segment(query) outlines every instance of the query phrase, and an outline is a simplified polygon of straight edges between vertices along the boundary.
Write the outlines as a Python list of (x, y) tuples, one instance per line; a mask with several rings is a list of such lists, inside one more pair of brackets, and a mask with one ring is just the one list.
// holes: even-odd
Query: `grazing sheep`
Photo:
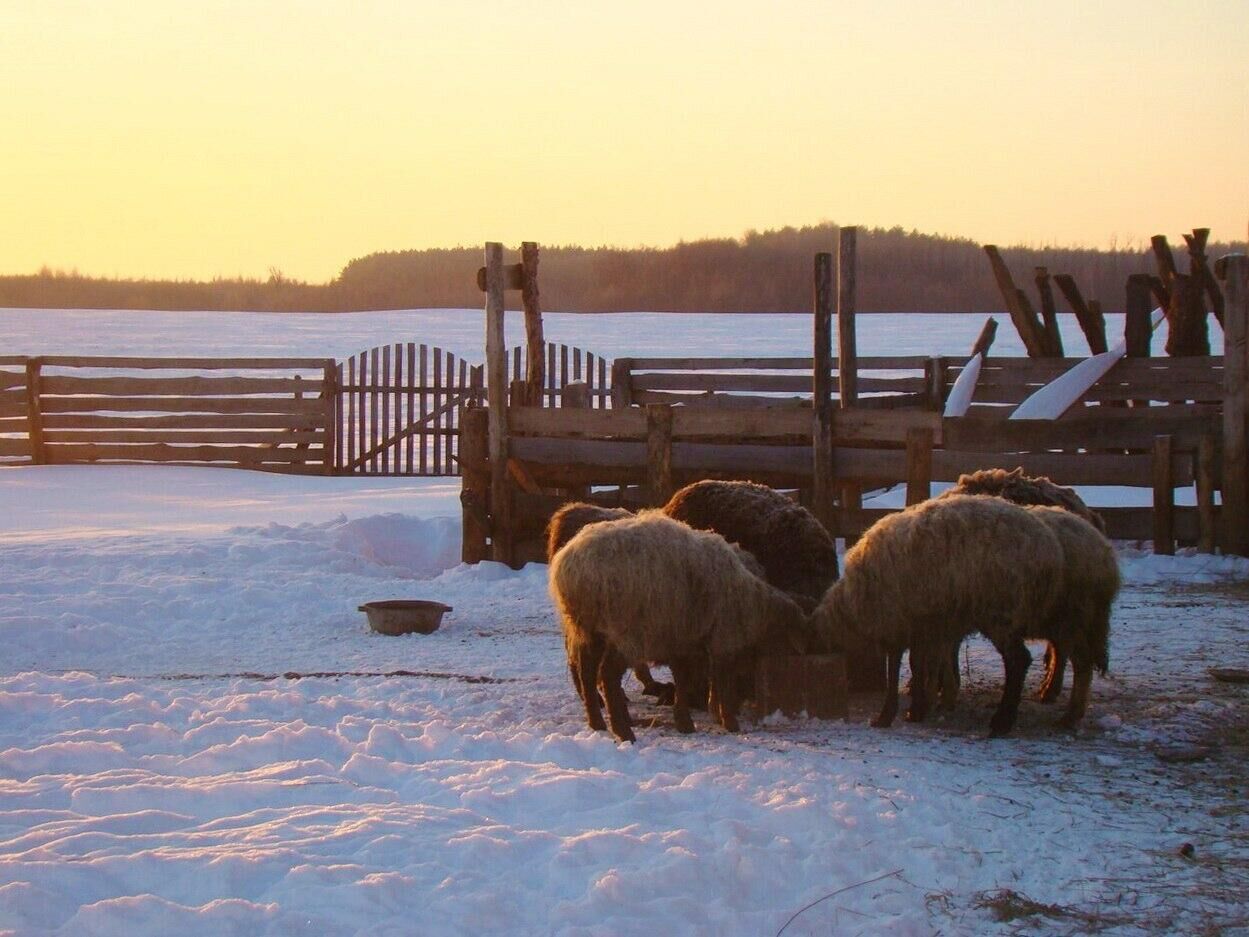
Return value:
[[(991, 736), (1006, 735), (1015, 723), (1024, 679), (1031, 658), (1023, 637), (1040, 631), (1056, 601), (1064, 560), (1062, 548), (1050, 527), (1019, 506), (1001, 499), (963, 496), (932, 500), (879, 520), (847, 553), (842, 578), (828, 591), (817, 612), (817, 626), (835, 646), (848, 635), (871, 640), (883, 647), (889, 656), (889, 683), (883, 707), (872, 725), (890, 726), (898, 708), (898, 679), (902, 652), (912, 648), (912, 657), (942, 654), (977, 629), (992, 641), (1004, 659), (1006, 680), (1003, 695), (990, 723)], [(923, 718), (927, 702), (923, 679), (913, 681), (912, 719)]]
[[(960, 476), (956, 485), (939, 496), (980, 495), (1000, 497), (1022, 506), (1046, 505), (1062, 508), (1092, 524), (1100, 533), (1105, 533), (1104, 521), (1098, 513), (1089, 508), (1073, 489), (1061, 486), (1042, 476), (1025, 476), (1021, 467), (1010, 471), (1003, 469), (987, 469)], [(1044, 704), (1056, 701), (1062, 691), (1067, 659), (1051, 642), (1047, 647), (1045, 657), (1046, 668), (1039, 694), (1040, 699)], [(952, 692), (956, 695), (958, 674), (956, 646), (953, 672), (955, 683)]]
[(703, 480), (678, 490), (662, 509), (665, 514), (697, 529), (714, 531), (754, 555), (763, 567), (767, 582), (792, 595), (801, 605), (806, 599), (813, 608), (838, 576), (838, 564), (834, 540), (811, 512), (790, 498), (766, 486), (746, 481), (725, 481)]
[(1056, 536), (1064, 552), (1063, 586), (1056, 606), (1042, 633), (1026, 636), (1048, 639), (1057, 659), (1064, 663), (1070, 657), (1073, 669), (1072, 689), (1067, 709), (1058, 723), (1060, 727), (1072, 729), (1077, 727), (1086, 711), (1093, 667), (1104, 675), (1109, 665), (1109, 635), (1111, 607), (1120, 586), (1118, 563), (1113, 547), (1104, 535), (1089, 522), (1064, 508), (1032, 505), (1026, 509), (1034, 517), (1045, 523)]
[(736, 732), (736, 699), (732, 674), (739, 657), (762, 643), (788, 643), (797, 651), (805, 650), (808, 631), (805, 616), (797, 604), (754, 574), (743, 561), (743, 554), (715, 533), (697, 531), (654, 510), (633, 517), (586, 527), (554, 555), (550, 567), (550, 589), (562, 622), (571, 670), (579, 679), (590, 728), (605, 729), (594, 686), (595, 675), (605, 696), (612, 730), (622, 740), (633, 741), (626, 700), (618, 682), (626, 665), (658, 660), (671, 666), (675, 684), (674, 719), (680, 732), (694, 731), (689, 714), (691, 671), (701, 659), (709, 662), (711, 690), (722, 726)]

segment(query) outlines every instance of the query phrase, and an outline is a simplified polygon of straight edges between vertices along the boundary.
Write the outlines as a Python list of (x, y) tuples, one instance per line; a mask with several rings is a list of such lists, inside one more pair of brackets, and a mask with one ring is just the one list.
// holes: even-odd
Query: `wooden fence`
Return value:
[[(1059, 420), (1012, 421), (1005, 418), (1017, 403), (1075, 363), (1061, 359), (992, 358), (985, 364), (975, 404), (964, 418), (942, 419), (943, 399), (966, 359), (867, 358), (867, 363), (893, 374), (859, 376), (859, 391), (881, 395), (831, 412), (831, 463), (835, 490), (907, 485), (907, 503), (927, 497), (933, 482), (956, 482), (960, 474), (986, 468), (1023, 468), (1027, 474), (1048, 476), (1066, 485), (1132, 487), (1150, 491), (1148, 507), (1098, 506), (1113, 538), (1154, 540), (1160, 552), (1170, 552), (1177, 541), (1213, 549), (1219, 512), (1213, 492), (1220, 486), (1222, 358), (1122, 360), (1082, 403)], [(634, 503), (660, 503), (678, 486), (702, 478), (749, 479), (798, 492), (809, 503), (814, 483), (811, 359), (629, 359), (616, 365), (615, 409), (589, 410), (512, 407), (508, 409), (508, 468), (518, 483), (512, 514), (515, 560), (535, 559), (541, 554), (540, 528), (558, 500), (543, 492), (555, 489), (587, 491), (592, 485), (631, 488)], [(835, 535), (855, 537), (888, 510), (860, 508), (853, 500), (839, 501), (831, 517)], [(464, 484), (468, 502), (478, 502), (474, 523), (489, 525), (479, 505), (487, 500), (480, 464)], [(1196, 506), (1177, 507), (1174, 491), (1194, 487)], [(469, 446), (485, 459), (484, 440)]]
[[(61, 464), (110, 463), (210, 464), (280, 471), (329, 473), (334, 462), (334, 362), (330, 359), (268, 358), (243, 359), (46, 356), (2, 359), (4, 396), (0, 414), (6, 434), (21, 428), (25, 437), (5, 435), (0, 452), (33, 462)], [(20, 384), (15, 368), (20, 365)]]
[(32, 462), (29, 428), (26, 371), (27, 358), (18, 356), (0, 356), (0, 464), (16, 464)]

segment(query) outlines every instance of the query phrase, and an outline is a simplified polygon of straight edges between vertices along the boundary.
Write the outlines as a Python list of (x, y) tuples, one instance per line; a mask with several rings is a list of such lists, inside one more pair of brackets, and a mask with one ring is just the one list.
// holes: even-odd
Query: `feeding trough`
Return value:
[(822, 719), (844, 719), (848, 717), (848, 704), (846, 663), (845, 654), (822, 654), (818, 655), (760, 657), (757, 663), (755, 688), (756, 702), (760, 713), (767, 714), (779, 710), (787, 716), (796, 716), (804, 712), (810, 717)]
[(415, 633), (428, 634), (438, 630), (443, 614), (453, 608), (440, 602), (425, 600), (385, 600), (365, 603), (357, 608), (366, 614), (370, 628), (378, 633), (394, 636)]

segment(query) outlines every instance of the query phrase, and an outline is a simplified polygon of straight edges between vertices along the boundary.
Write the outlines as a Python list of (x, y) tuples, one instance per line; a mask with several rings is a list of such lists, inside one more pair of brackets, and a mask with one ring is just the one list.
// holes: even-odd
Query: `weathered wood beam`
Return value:
[(1040, 296), (1042, 320), (1046, 341), (1048, 355), (1052, 357), (1064, 357), (1063, 346), (1048, 270), (1046, 266), (1036, 266), (1034, 272), (1034, 279)]
[(1249, 557), (1249, 424), (1249, 257), (1242, 254), (1222, 258), (1215, 266), (1223, 281), (1225, 301), (1223, 439), (1222, 482), (1222, 508), (1223, 548), (1225, 552)]
[(535, 242), (522, 242), (521, 287), (526, 335), (526, 383), (525, 398), (528, 405), (541, 406), (545, 380), (544, 339), (538, 280), (539, 248)]
[(993, 273), (1009, 313), (1030, 357), (1045, 357), (1045, 341), (1040, 325), (1037, 321), (1034, 313), (1025, 305), (1026, 300), (1016, 286), (996, 246), (992, 245), (985, 245), (984, 250), (989, 259)]
[(1073, 277), (1068, 274), (1056, 274), (1054, 279), (1076, 318), (1086, 338), (1091, 354), (1101, 354), (1108, 350), (1104, 319), (1098, 306), (1095, 312), (1091, 304), (1086, 303)]

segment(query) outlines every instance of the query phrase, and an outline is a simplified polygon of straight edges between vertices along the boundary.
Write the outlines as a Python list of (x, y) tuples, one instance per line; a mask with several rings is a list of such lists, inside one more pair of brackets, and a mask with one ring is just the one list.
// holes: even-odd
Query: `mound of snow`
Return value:
[(359, 556), (372, 562), (396, 568), (412, 578), (430, 579), (460, 563), (461, 545), (461, 524), (458, 518), (440, 517), (425, 519), (397, 513), (389, 513), (359, 518), (342, 522), (333, 528), (331, 541), (337, 549)]

